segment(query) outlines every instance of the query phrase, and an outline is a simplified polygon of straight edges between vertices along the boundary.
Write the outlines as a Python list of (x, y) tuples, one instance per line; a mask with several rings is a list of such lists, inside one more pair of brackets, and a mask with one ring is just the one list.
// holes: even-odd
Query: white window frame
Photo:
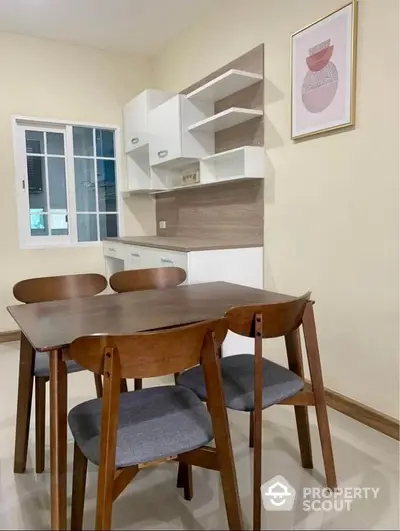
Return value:
[[(120, 194), (122, 187), (121, 162), (121, 143), (120, 126), (101, 124), (93, 122), (80, 122), (65, 120), (56, 120), (45, 118), (36, 118), (14, 115), (12, 122), (15, 174), (16, 198), (18, 217), (18, 228), (20, 249), (44, 249), (78, 247), (97, 247), (102, 245), (102, 241), (90, 242), (79, 242), (77, 235), (77, 217), (75, 197), (75, 186), (73, 165), (74, 157), (73, 151), (72, 132), (72, 127), (86, 127), (94, 129), (106, 129), (114, 131), (115, 166), (116, 178), (116, 196), (118, 220), (118, 235), (123, 236), (123, 206)], [(31, 236), (30, 229), (29, 193), (26, 159), (25, 129), (33, 130), (64, 133), (64, 154), (66, 169), (67, 203), (69, 222), (69, 234), (64, 236), (57, 235), (39, 236)], [(99, 158), (107, 160), (107, 156)], [(100, 236), (99, 225), (98, 226), (98, 236)], [(78, 157), (74, 158), (92, 158), (90, 157)]]

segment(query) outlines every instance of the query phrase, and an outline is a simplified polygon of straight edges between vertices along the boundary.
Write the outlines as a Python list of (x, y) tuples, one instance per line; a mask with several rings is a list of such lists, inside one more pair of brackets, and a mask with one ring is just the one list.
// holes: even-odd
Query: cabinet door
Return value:
[(150, 153), (150, 164), (153, 165), (161, 164), (173, 159), (181, 157), (181, 130), (180, 101), (183, 96), (176, 96), (149, 112), (149, 128), (151, 139), (149, 151)]
[(148, 143), (148, 91), (144, 91), (124, 106), (124, 127), (125, 151), (129, 152), (138, 148)]
[(158, 254), (157, 256), (158, 249), (154, 249), (142, 246), (126, 245), (125, 256), (125, 269), (143, 269), (150, 268), (159, 267), (158, 262)]
[(157, 248), (156, 261), (156, 267), (179, 267), (183, 269), (187, 272), (188, 270), (188, 266), (187, 253), (158, 249)]
[(143, 268), (142, 261), (141, 249), (130, 245), (126, 245), (125, 247), (124, 270), (130, 270), (141, 269)]

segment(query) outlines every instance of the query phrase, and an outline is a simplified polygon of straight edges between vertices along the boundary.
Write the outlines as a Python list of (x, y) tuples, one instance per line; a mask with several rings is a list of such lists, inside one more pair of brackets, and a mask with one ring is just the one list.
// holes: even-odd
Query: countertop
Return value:
[(188, 237), (175, 237), (153, 236), (127, 236), (123, 237), (107, 238), (106, 241), (112, 241), (120, 243), (172, 250), (184, 252), (209, 250), (228, 249), (246, 248), (257, 247), (262, 247), (263, 243), (250, 243), (246, 244), (229, 241), (229, 242), (218, 239), (206, 238), (208, 239), (200, 239)]

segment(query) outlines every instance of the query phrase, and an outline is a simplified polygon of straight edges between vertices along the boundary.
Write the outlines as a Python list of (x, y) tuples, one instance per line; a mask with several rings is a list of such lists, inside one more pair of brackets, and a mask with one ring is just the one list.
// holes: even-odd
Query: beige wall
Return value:
[[(398, 418), (399, 363), (398, 327), (398, 261), (399, 239), (398, 223), (399, 133), (399, 17), (397, 0), (360, 0), (357, 124), (355, 129), (297, 143), (290, 141), (290, 118), (289, 35), (343, 4), (345, 0), (218, 0), (206, 16), (173, 41), (153, 62), (154, 86), (165, 89), (180, 90), (260, 43), (265, 42), (266, 106), (266, 150), (268, 162), (265, 213), (265, 287), (300, 295), (310, 288), (316, 301), (316, 313), (323, 367), (327, 386)], [(273, 345), (271, 355), (280, 359), (284, 354)]]
[[(147, 60), (42, 40), (33, 39), (15, 35), (0, 34), (0, 56), (1, 72), (0, 95), (0, 178), (1, 182), (0, 205), (0, 331), (16, 329), (15, 324), (6, 311), (6, 304), (13, 304), (12, 285), (19, 280), (27, 277), (84, 272), (103, 272), (104, 266), (101, 247), (42, 250), (19, 250), (16, 207), (11, 119), (13, 114), (44, 118), (122, 125), (122, 105), (149, 84), (149, 66)], [(130, 201), (124, 209), (124, 218), (126, 230), (131, 233), (154, 232), (152, 225), (154, 218), (152, 202), (144, 200), (134, 202)]]

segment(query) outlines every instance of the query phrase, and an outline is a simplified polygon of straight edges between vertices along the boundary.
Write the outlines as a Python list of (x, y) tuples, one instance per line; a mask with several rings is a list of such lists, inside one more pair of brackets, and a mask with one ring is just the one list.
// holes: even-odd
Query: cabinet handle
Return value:
[(139, 137), (135, 137), (131, 139), (131, 143), (133, 144), (137, 144), (139, 141)]
[(114, 248), (109, 248), (109, 251), (112, 252), (116, 252), (116, 249)]
[(140, 253), (131, 253), (131, 256), (138, 258), (140, 258)]
[(173, 264), (174, 262), (172, 260), (165, 258), (161, 258), (161, 262), (169, 264)]
[(162, 151), (158, 151), (158, 156), (161, 158), (163, 158), (167, 156), (168, 154), (168, 150), (160, 150)]

